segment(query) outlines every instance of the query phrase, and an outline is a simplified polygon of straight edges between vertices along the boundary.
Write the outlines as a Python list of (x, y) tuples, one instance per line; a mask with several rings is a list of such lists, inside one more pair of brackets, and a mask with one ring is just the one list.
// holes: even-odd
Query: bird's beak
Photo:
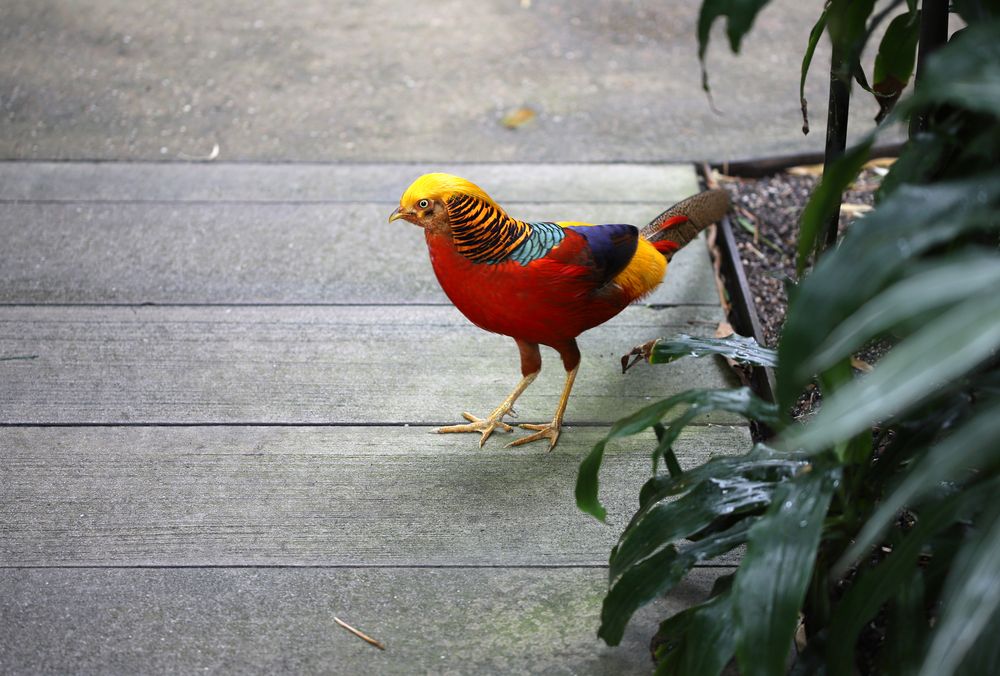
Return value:
[(402, 207), (397, 207), (390, 216), (388, 220), (390, 223), (397, 220), (404, 218), (405, 216), (404, 212), (402, 212)]

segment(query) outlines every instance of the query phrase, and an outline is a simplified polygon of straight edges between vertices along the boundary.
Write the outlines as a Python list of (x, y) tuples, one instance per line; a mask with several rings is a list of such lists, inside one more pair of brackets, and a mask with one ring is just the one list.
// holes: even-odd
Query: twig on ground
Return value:
[(335, 623), (364, 641), (383, 651), (386, 650), (385, 644), (380, 641), (369, 636), (353, 627), (345, 622), (334, 616)]

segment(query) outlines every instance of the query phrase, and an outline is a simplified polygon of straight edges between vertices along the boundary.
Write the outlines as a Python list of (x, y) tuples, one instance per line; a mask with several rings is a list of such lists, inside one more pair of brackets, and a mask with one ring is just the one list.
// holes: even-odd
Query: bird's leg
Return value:
[(567, 373), (563, 390), (554, 416), (551, 422), (543, 425), (537, 424), (524, 424), (518, 425), (524, 429), (535, 430), (535, 433), (516, 440), (508, 444), (508, 446), (517, 446), (542, 439), (550, 440), (549, 451), (555, 446), (558, 440), (564, 415), (577, 372), (579, 368), (580, 354), (574, 339), (570, 343), (557, 347), (562, 357)]
[(517, 340), (521, 356), (522, 378), (511, 394), (484, 419), (480, 418), (468, 412), (462, 412), (463, 417), (470, 423), (442, 427), (437, 429), (437, 433), (480, 432), (481, 436), (479, 444), (481, 448), (497, 426), (507, 432), (511, 432), (513, 428), (502, 420), (505, 415), (514, 414), (513, 405), (526, 388), (534, 381), (541, 369), (541, 359), (538, 345)]

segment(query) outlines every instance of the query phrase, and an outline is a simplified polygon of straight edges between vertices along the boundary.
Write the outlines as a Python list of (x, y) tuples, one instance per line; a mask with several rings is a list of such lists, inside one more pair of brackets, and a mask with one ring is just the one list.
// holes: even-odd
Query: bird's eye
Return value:
[(421, 209), (426, 209), (430, 206), (430, 202), (426, 199), (423, 199), (418, 202), (418, 207)]

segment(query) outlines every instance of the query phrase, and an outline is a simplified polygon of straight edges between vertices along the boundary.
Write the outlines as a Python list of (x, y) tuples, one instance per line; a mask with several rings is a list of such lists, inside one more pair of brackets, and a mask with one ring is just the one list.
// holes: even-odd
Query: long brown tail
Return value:
[(729, 209), (729, 196), (724, 190), (716, 189), (699, 193), (679, 202), (662, 213), (641, 230), (640, 235), (647, 240), (669, 260), (678, 250), (696, 237), (701, 230), (721, 219)]

